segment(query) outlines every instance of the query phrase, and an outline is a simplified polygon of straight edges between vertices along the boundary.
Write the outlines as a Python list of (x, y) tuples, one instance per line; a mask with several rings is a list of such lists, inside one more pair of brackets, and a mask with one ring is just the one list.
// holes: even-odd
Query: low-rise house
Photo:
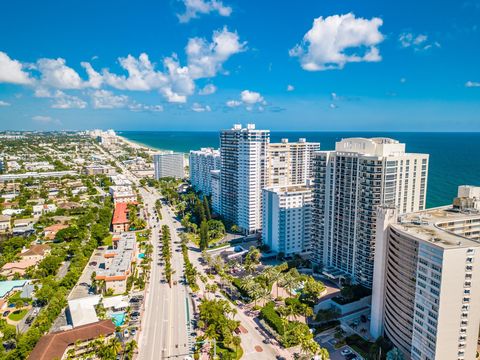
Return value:
[(6, 304), (9, 296), (10, 296), (17, 291), (23, 291), (26, 286), (29, 282), (28, 280), (9, 280), (7, 281), (0, 281), (0, 309), (3, 309), (5, 304)]
[(46, 244), (36, 244), (31, 246), (30, 247), (30, 248), (22, 250), (22, 252), (18, 255), (23, 259), (30, 260), (34, 260), (38, 262), (39, 262), (45, 258), (50, 252), (50, 246)]
[(34, 233), (34, 229), (33, 225), (35, 224), (36, 220), (33, 218), (28, 218), (26, 219), (20, 219), (14, 220), (13, 235), (28, 235)]
[(24, 211), (24, 209), (13, 209), (9, 208), (11, 209), (5, 209), (2, 211), (2, 215), (9, 216), (19, 215), (23, 213)]
[(38, 261), (30, 259), (21, 259), (21, 260), (4, 264), (1, 270), (0, 274), (10, 279), (11, 278), (16, 274), (23, 276), (28, 268), (35, 266), (38, 262)]
[(33, 216), (35, 217), (39, 217), (44, 214), (55, 212), (57, 210), (57, 206), (54, 204), (43, 204), (41, 205), (37, 205), (33, 206)]
[(54, 240), (58, 231), (59, 231), (68, 227), (70, 226), (63, 224), (55, 224), (44, 228), (44, 236), (46, 240)]
[(104, 320), (81, 326), (70, 330), (58, 332), (54, 332), (43, 336), (30, 354), (28, 359), (33, 360), (43, 360), (66, 359), (69, 353), (74, 358), (79, 358), (90, 351), (88, 344), (96, 339), (101, 338), (106, 342), (115, 336), (115, 326), (111, 320)]
[(132, 264), (136, 262), (137, 250), (135, 233), (122, 233), (112, 237), (113, 245), (113, 249), (106, 250), (104, 256), (106, 259), (105, 269), (101, 269), (97, 272), (96, 279), (105, 281), (105, 285), (107, 292), (110, 288), (114, 294), (121, 294), (126, 292), (127, 288), (127, 279), (132, 273)]
[(11, 230), (11, 218), (10, 216), (0, 215), (0, 233), (9, 233)]

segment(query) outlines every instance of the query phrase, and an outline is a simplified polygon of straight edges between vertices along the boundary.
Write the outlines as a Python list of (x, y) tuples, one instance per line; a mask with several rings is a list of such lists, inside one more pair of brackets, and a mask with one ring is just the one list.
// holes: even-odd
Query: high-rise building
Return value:
[(376, 210), (379, 205), (394, 205), (400, 214), (424, 209), (427, 189), (428, 155), (424, 154), (406, 153), (404, 144), (390, 138), (348, 138), (336, 143), (335, 151), (321, 151), (316, 153), (314, 161), (314, 207), (313, 220), (314, 226), (313, 261), (323, 266), (324, 273), (336, 278), (348, 277), (355, 282), (371, 288), (372, 284), (375, 241)]
[(305, 138), (301, 138), (296, 142), (289, 142), (288, 139), (282, 139), (280, 143), (270, 143), (268, 149), (268, 165), (267, 170), (268, 186), (277, 186), (300, 185), (305, 184), (311, 180), (313, 176), (313, 156), (315, 152), (320, 150), (320, 143), (311, 142), (307, 142)]
[(221, 214), (221, 189), (220, 170), (212, 170), (211, 173), (211, 203), (212, 209), (215, 214)]
[(194, 151), (190, 151), (189, 158), (189, 164), (190, 182), (196, 191), (201, 191), (205, 195), (211, 195), (212, 191), (211, 178), (211, 171), (220, 169), (221, 162), (220, 159), (220, 151), (212, 148), (203, 148), (200, 150)]
[(154, 154), (153, 158), (155, 173), (155, 179), (170, 177), (181, 179), (185, 177), (184, 162), (185, 161), (183, 153), (167, 152), (166, 153)]
[(261, 199), (262, 195), (262, 189), (267, 185), (267, 155), (270, 136), (269, 130), (256, 130), (254, 124), (248, 124), (245, 129), (237, 123), (232, 129), (221, 131), (220, 138), (221, 170), (220, 176), (221, 200), (221, 215), (227, 220), (237, 225), (245, 233), (255, 233), (261, 229), (262, 213)]
[(263, 189), (263, 204), (262, 237), (263, 243), (269, 247), (272, 251), (288, 256), (296, 254), (308, 254), (310, 251), (310, 246), (311, 234), (310, 230), (312, 223), (311, 213), (312, 195), (311, 189), (303, 185), (292, 185), (284, 187), (271, 187)]
[(385, 206), (377, 209), (377, 226), (371, 321), (370, 330), (373, 337), (386, 336), (403, 354), (405, 359), (422, 360), (428, 359), (443, 360), (455, 360), (476, 359), (478, 332), (480, 321), (480, 239), (480, 212), (475, 209), (461, 209), (450, 206), (406, 214), (398, 216), (396, 208)]

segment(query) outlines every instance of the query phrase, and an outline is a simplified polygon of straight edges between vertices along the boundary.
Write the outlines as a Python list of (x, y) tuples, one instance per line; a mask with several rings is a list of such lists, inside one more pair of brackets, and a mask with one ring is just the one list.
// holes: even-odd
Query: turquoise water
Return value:
[(118, 312), (116, 313), (112, 313), (110, 316), (115, 326), (122, 326), (125, 320), (125, 312)]
[[(321, 142), (321, 150), (334, 150), (335, 142), (347, 137), (370, 137), (385, 136), (393, 138), (405, 143), (409, 152), (430, 153), (430, 162), (427, 195), (427, 207), (432, 207), (450, 204), (456, 195), (458, 185), (468, 184), (480, 186), (480, 133), (411, 133), (399, 132), (395, 133), (383, 132), (279, 132), (271, 131), (271, 142), (278, 142), (282, 138), (288, 138), (292, 141), (304, 136), (309, 141)], [(158, 149), (167, 149), (182, 152), (186, 152), (204, 147), (219, 147), (219, 132), (150, 132), (146, 131), (130, 132), (124, 132), (118, 131), (119, 135), (123, 136), (133, 141)]]
[(145, 256), (145, 254), (143, 253), (139, 253), (138, 256), (139, 259), (143, 259)]

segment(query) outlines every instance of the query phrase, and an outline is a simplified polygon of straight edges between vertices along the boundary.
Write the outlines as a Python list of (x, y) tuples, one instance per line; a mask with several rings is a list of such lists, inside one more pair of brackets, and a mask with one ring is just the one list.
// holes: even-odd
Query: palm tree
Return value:
[(319, 352), (316, 354), (319, 356), (320, 360), (329, 360), (330, 358), (330, 356), (328, 350), (325, 348), (320, 348)]
[(112, 351), (115, 355), (118, 355), (122, 350), (122, 344), (117, 337), (114, 337), (110, 340), (109, 345), (111, 347)]
[(126, 359), (130, 360), (133, 359), (133, 355), (138, 346), (137, 342), (134, 340), (132, 340), (127, 343), (126, 343), (124, 352)]
[(293, 291), (299, 287), (301, 282), (301, 277), (297, 270), (295, 268), (291, 268), (286, 274), (284, 274), (282, 281), (282, 287), (283, 287), (291, 294), (293, 294)]

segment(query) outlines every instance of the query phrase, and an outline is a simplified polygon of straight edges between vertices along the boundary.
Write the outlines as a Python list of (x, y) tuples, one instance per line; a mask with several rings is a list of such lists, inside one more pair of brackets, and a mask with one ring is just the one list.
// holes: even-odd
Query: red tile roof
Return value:
[(111, 320), (104, 320), (98, 322), (77, 327), (71, 330), (60, 332), (51, 333), (46, 335), (41, 338), (29, 356), (29, 360), (46, 360), (61, 359), (68, 347), (68, 346), (73, 345), (78, 341), (82, 342), (95, 339), (102, 335), (107, 336), (113, 334), (115, 331), (115, 326)]
[(127, 203), (116, 203), (112, 221), (112, 225), (119, 224), (123, 224), (128, 223), (127, 214), (128, 212)]

